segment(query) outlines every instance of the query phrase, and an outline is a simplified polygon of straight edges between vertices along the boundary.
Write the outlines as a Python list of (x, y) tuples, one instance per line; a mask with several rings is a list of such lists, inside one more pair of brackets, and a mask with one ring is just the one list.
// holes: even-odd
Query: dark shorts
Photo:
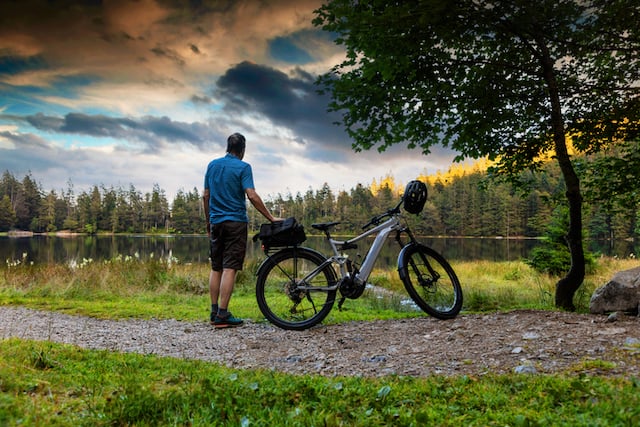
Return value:
[(226, 221), (221, 223), (211, 225), (210, 253), (211, 267), (213, 271), (220, 271), (225, 268), (237, 270), (242, 270), (243, 265), (246, 253), (247, 243), (248, 225), (244, 222), (238, 222)]

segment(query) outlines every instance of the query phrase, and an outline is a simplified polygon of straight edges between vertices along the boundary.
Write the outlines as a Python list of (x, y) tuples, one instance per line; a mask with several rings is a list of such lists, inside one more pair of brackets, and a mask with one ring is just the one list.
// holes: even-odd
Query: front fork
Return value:
[[(423, 264), (428, 270), (430, 275), (430, 279), (426, 280), (418, 267), (411, 256), (408, 261), (409, 266), (414, 272), (421, 286), (431, 286), (439, 280), (440, 274), (432, 268), (426, 256), (420, 250), (418, 252)], [(418, 243), (410, 229), (408, 227), (404, 227), (396, 231), (395, 239), (401, 248), (406, 247), (402, 240), (401, 235), (403, 232), (407, 234), (410, 240), (406, 245), (413, 244), (417, 245)], [(401, 268), (402, 263), (400, 259), (398, 268)]]

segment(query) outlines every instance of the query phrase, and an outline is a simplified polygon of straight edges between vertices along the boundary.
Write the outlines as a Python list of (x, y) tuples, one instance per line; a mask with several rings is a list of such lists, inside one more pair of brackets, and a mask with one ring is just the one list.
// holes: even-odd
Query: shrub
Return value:
[[(552, 215), (551, 220), (545, 232), (545, 239), (542, 244), (531, 251), (530, 258), (524, 261), (538, 272), (546, 273), (551, 275), (558, 276), (568, 271), (571, 266), (571, 257), (569, 249), (565, 240), (565, 234), (569, 227), (568, 208), (563, 205), (559, 205), (554, 211)], [(585, 250), (585, 263), (587, 270), (591, 270), (595, 264), (594, 256)]]

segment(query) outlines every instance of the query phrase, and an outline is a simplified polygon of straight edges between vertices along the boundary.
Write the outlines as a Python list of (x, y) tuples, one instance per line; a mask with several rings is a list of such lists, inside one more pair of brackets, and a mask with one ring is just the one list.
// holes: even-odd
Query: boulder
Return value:
[(596, 314), (601, 314), (618, 311), (627, 312), (637, 312), (640, 304), (640, 267), (616, 273), (608, 283), (594, 291), (590, 301), (590, 312)]

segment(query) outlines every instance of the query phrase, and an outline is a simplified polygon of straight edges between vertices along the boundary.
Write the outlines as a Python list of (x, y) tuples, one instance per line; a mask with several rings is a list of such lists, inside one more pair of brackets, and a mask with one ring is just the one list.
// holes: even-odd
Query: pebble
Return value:
[(640, 352), (640, 339), (635, 338), (631, 337), (627, 337), (624, 342), (624, 347), (622, 347), (626, 350), (629, 350), (635, 352)]
[(367, 358), (362, 359), (367, 362), (377, 363), (384, 362), (388, 359), (387, 358), (385, 355), (377, 355)]

